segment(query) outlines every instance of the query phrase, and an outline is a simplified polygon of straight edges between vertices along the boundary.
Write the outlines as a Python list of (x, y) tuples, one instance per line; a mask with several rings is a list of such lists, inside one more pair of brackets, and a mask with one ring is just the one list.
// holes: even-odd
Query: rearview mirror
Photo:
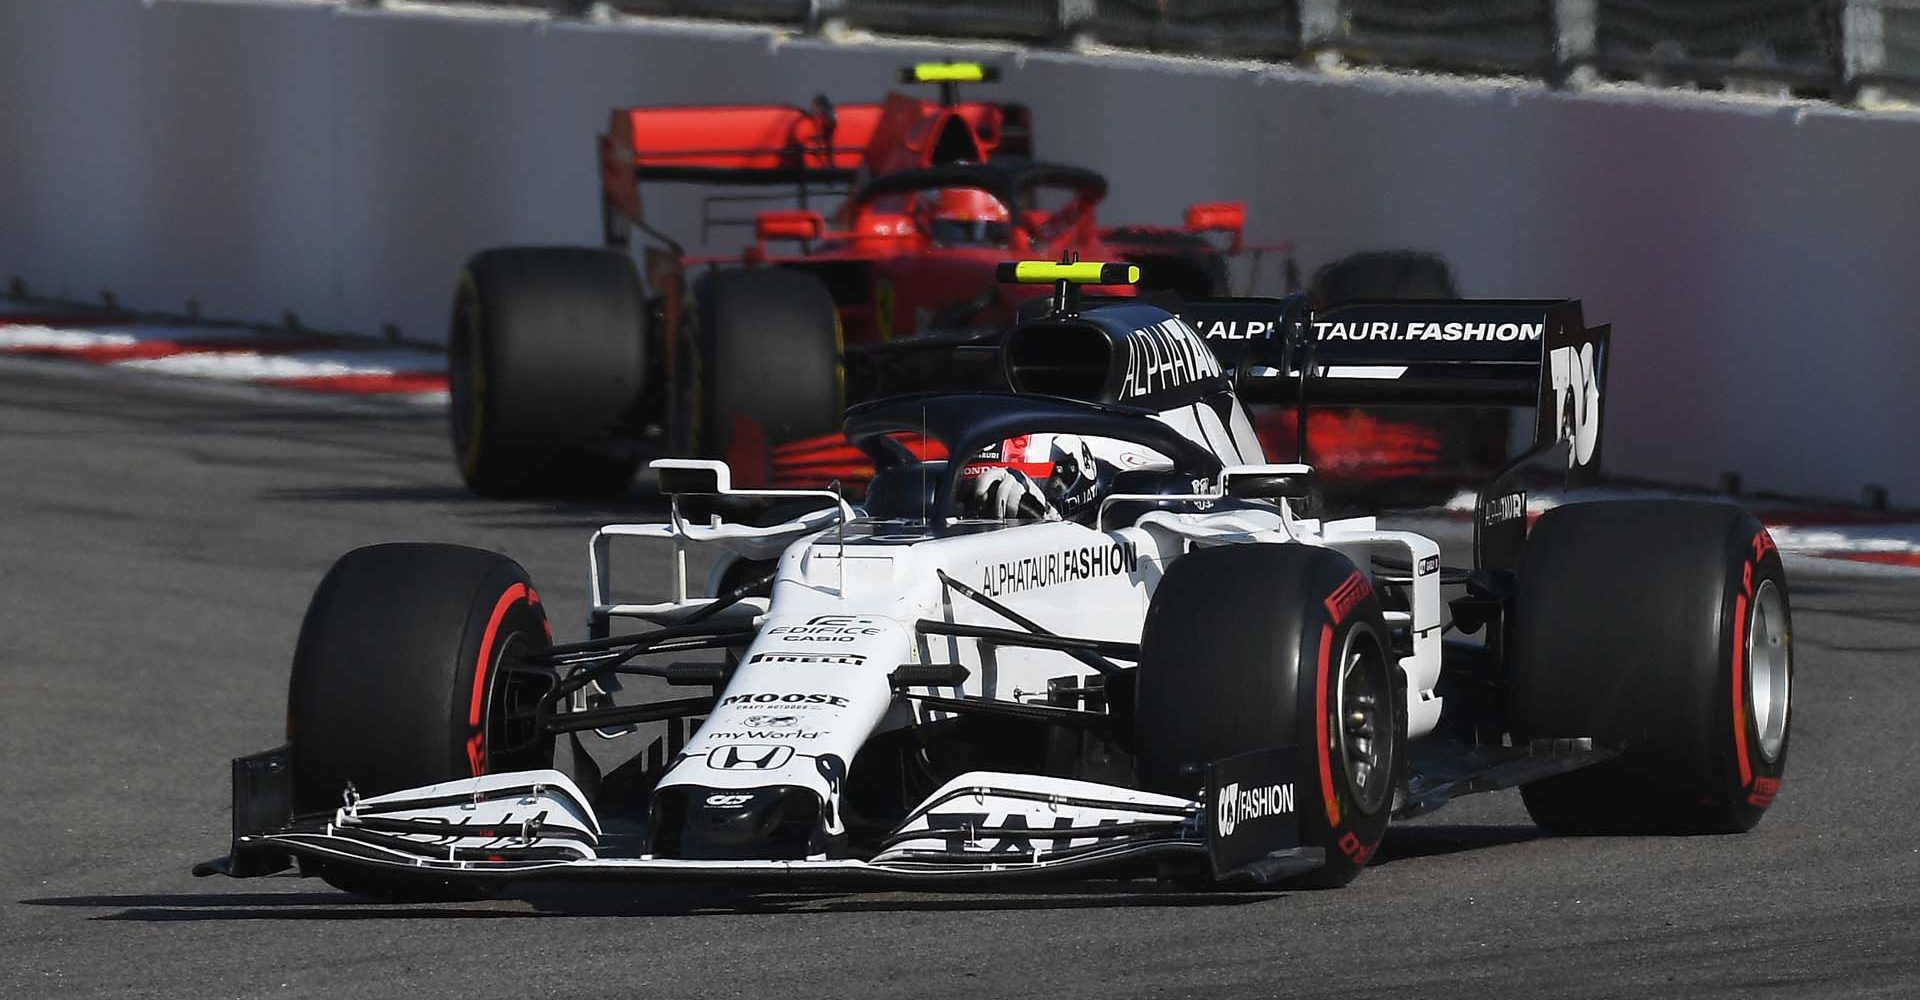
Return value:
[(1240, 251), (1245, 225), (1246, 207), (1244, 202), (1213, 202), (1192, 204), (1185, 210), (1185, 229), (1193, 233), (1222, 232), (1230, 235), (1232, 252)]
[(720, 461), (684, 459), (659, 459), (650, 463), (650, 467), (657, 473), (660, 493), (668, 495), (711, 495), (729, 493), (731, 488), (729, 465)]
[(759, 212), (755, 218), (755, 237), (763, 243), (773, 240), (808, 241), (820, 238), (826, 230), (826, 221), (820, 213), (812, 210), (771, 210)]
[(1241, 499), (1276, 500), (1304, 500), (1312, 497), (1317, 486), (1317, 475), (1309, 465), (1285, 464), (1229, 466), (1221, 471), (1222, 494)]

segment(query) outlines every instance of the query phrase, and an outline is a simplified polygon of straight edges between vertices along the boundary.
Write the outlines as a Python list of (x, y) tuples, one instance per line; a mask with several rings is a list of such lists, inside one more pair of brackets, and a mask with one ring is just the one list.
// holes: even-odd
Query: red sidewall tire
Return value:
[[(506, 683), (501, 666), (510, 658), (550, 646), (550, 635), (537, 592), (519, 564), (489, 551), (448, 545), (401, 543), (358, 548), (340, 559), (317, 589), (302, 627), (289, 688), (288, 720), (293, 757), (295, 812), (304, 813), (336, 808), (349, 782), (363, 797), (502, 769), (504, 747), (488, 743), (501, 738), (509, 696), (525, 705), (527, 690)], [(551, 742), (512, 755), (514, 769), (551, 764)]]
[[(1515, 735), (1522, 740), (1588, 737), (1622, 752), (1610, 761), (1522, 788), (1529, 811), (1542, 826), (1560, 833), (1729, 833), (1752, 829), (1781, 788), (1790, 741), (1791, 672), (1790, 611), (1784, 570), (1771, 538), (1751, 513), (1729, 505), (1687, 501), (1609, 501), (1571, 505), (1548, 512), (1532, 530), (1520, 569), (1520, 596), (1513, 624), (1511, 709)], [(1773, 704), (1778, 746), (1770, 757), (1763, 750), (1748, 643), (1756, 596), (1769, 587), (1777, 598), (1775, 630), (1786, 658)]]
[[(1296, 804), (1300, 844), (1324, 849), (1327, 863), (1298, 884), (1329, 888), (1350, 882), (1372, 856), (1388, 825), (1394, 790), (1405, 768), (1403, 686), (1386, 658), (1386, 632), (1382, 611), (1365, 575), (1338, 551), (1301, 545), (1240, 545), (1196, 550), (1173, 560), (1156, 590), (1144, 625), (1134, 711), (1138, 774), (1143, 789), (1199, 796), (1203, 764), (1249, 751), (1287, 745), (1295, 746)], [(1382, 754), (1366, 802), (1353, 785), (1343, 752), (1338, 702), (1343, 652), (1361, 652), (1378, 678)]]

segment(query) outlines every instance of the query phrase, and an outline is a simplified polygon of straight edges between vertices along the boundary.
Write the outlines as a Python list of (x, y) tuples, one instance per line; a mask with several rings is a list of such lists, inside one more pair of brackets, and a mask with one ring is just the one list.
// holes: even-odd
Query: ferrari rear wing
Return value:
[(723, 185), (799, 185), (802, 206), (808, 185), (847, 185), (863, 172), (872, 175), (961, 161), (976, 162), (1031, 157), (1030, 111), (1022, 104), (986, 102), (941, 103), (894, 92), (880, 102), (835, 105), (823, 96), (808, 106), (754, 105), (619, 108), (611, 111), (608, 130), (598, 138), (603, 200), (609, 222), (608, 241), (618, 246), (625, 241), (615, 219), (643, 225), (638, 185), (645, 180)]
[(635, 108), (617, 109), (611, 113), (609, 131), (600, 138), (608, 168), (621, 167), (634, 179), (729, 184), (767, 184), (803, 181), (848, 181), (860, 167), (880, 119), (883, 104), (871, 103), (807, 108), (777, 105)]
[(1203, 337), (1223, 367), (1234, 371), (1238, 394), (1243, 401), (1307, 407), (1329, 405), (1415, 405), (1535, 407), (1534, 448), (1569, 442), (1569, 484), (1578, 486), (1597, 476), (1600, 455), (1598, 434), (1610, 332), (1609, 326), (1586, 327), (1578, 300), (1447, 300), (1356, 303), (1321, 312), (1310, 311), (1300, 297), (1190, 300), (1176, 310)]

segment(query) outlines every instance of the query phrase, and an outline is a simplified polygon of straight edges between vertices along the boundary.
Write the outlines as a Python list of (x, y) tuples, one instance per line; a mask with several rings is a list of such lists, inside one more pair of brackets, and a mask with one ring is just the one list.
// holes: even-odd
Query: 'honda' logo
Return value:
[(778, 745), (729, 745), (713, 749), (708, 756), (708, 766), (715, 769), (732, 770), (771, 770), (782, 766), (793, 756), (793, 747)]

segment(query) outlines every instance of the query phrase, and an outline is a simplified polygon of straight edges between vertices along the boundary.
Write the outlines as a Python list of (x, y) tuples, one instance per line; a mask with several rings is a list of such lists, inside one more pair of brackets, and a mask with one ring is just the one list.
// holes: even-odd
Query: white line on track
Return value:
[[(59, 309), (11, 308), (0, 302), (0, 353), (65, 359), (154, 374), (257, 383), (282, 389), (345, 395), (386, 396), (428, 406), (446, 401), (446, 359), (443, 353), (420, 348), (344, 338), (210, 324), (97, 320), (78, 314), (68, 323)], [(8, 323), (9, 312), (23, 320)]]
[(411, 373), (445, 373), (445, 356), (410, 348), (376, 348), (365, 350), (333, 350), (303, 351), (286, 354), (263, 354), (255, 352), (194, 352), (120, 362), (121, 367), (158, 373), (248, 381), (300, 379)]

